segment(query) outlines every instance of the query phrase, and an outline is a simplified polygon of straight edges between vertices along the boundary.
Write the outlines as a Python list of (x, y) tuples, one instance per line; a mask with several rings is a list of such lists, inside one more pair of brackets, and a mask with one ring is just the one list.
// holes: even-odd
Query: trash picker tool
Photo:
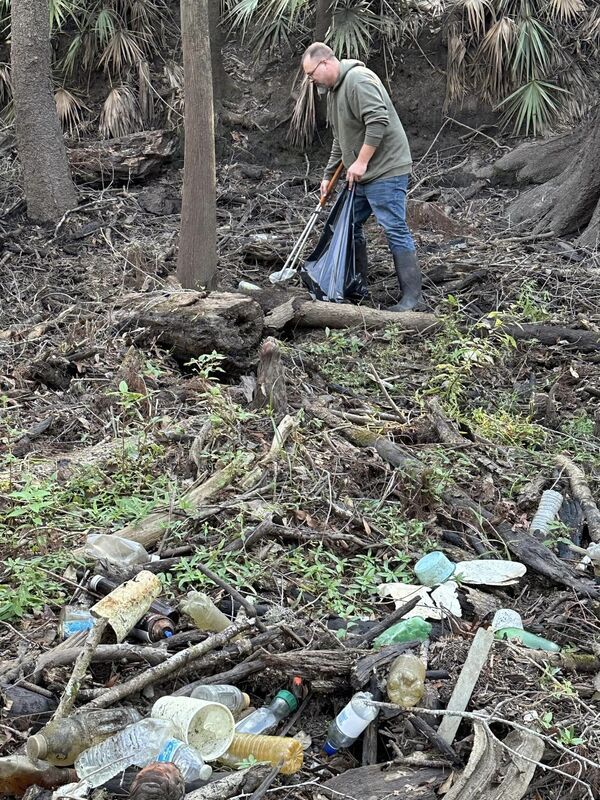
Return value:
[(329, 184), (327, 193), (321, 197), (318, 204), (312, 213), (301, 235), (296, 242), (285, 263), (282, 269), (269, 275), (270, 282), (274, 284), (284, 282), (292, 278), (296, 273), (296, 268), (304, 246), (310, 235), (322, 210), (329, 199), (341, 174), (344, 165), (340, 162)]

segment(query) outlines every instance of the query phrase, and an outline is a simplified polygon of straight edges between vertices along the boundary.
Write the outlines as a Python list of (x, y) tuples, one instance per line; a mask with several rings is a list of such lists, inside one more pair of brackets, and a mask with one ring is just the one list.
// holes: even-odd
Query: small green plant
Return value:
[(531, 421), (528, 417), (501, 409), (494, 411), (488, 411), (478, 406), (472, 410), (468, 416), (471, 423), (480, 435), (491, 442), (512, 446), (538, 447), (546, 441), (547, 435), (544, 429)]
[(510, 312), (522, 322), (529, 322), (533, 323), (547, 321), (551, 316), (548, 306), (551, 298), (549, 292), (543, 289), (539, 289), (534, 282), (530, 280), (526, 280), (521, 285), (516, 299), (510, 307)]
[(585, 743), (586, 739), (578, 735), (575, 730), (573, 725), (559, 730), (559, 742), (563, 745), (569, 747), (574, 747)]
[(221, 365), (225, 359), (224, 355), (220, 354), (213, 350), (211, 353), (202, 354), (197, 357), (193, 358), (186, 362), (185, 366), (193, 367), (200, 377), (206, 380), (214, 380), (217, 373), (225, 373)]

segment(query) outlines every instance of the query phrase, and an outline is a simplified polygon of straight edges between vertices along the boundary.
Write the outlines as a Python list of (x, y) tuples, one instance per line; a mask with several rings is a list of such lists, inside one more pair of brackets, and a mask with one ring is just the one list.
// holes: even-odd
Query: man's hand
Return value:
[(327, 194), (329, 189), (330, 181), (329, 179), (325, 179), (321, 182), (320, 187), (320, 194), (321, 198), (324, 198)]
[(369, 163), (358, 159), (347, 169), (346, 178), (351, 189), (355, 181), (359, 183), (366, 171)]

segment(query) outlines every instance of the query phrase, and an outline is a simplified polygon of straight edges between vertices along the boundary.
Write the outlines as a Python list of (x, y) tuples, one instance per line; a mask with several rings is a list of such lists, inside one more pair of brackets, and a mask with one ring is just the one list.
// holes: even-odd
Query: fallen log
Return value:
[(415, 800), (438, 800), (437, 790), (447, 776), (449, 771), (430, 767), (418, 768), (406, 766), (398, 767), (392, 764), (378, 764), (348, 770), (322, 784), (319, 788), (327, 797), (338, 798), (343, 797), (349, 800), (361, 800), (365, 798), (409, 797)]
[(258, 303), (245, 295), (229, 293), (213, 293), (207, 296), (203, 292), (183, 291), (179, 292), (129, 295), (123, 298), (120, 309), (114, 314), (114, 319), (121, 331), (133, 331), (135, 343), (153, 340), (160, 345), (171, 350), (175, 358), (184, 361), (215, 351), (224, 356), (227, 364), (237, 367), (245, 366), (250, 356), (254, 354), (263, 333), (263, 313)]
[(600, 335), (594, 332), (580, 329), (568, 328), (556, 325), (527, 323), (521, 324), (504, 323), (501, 330), (518, 340), (528, 340), (535, 339), (545, 345), (552, 345), (562, 342), (567, 342), (576, 350), (584, 352), (600, 351)]
[(122, 182), (140, 181), (157, 172), (177, 154), (179, 143), (177, 132), (173, 130), (149, 130), (107, 140), (82, 140), (72, 143), (68, 148), (68, 157), (74, 177), (78, 182), (112, 184)]

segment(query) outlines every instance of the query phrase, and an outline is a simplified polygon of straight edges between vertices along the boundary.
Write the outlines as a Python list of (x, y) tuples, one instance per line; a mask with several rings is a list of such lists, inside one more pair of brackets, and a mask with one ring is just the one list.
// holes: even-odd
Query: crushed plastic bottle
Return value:
[(135, 708), (113, 708), (111, 709), (100, 709), (76, 713), (67, 718), (52, 721), (27, 741), (27, 754), (32, 759), (41, 759), (57, 766), (71, 766), (79, 754), (143, 718)]
[(302, 744), (297, 739), (290, 737), (284, 737), (236, 733), (227, 754), (235, 764), (251, 756), (260, 762), (266, 762), (276, 766), (283, 762), (280, 770), (282, 775), (290, 775), (299, 771), (303, 764), (303, 751)]
[(219, 703), (227, 707), (234, 715), (238, 714), (250, 705), (250, 697), (233, 685), (223, 684), (215, 684), (213, 685), (204, 685), (196, 687), (191, 693), (192, 698)]
[(524, 630), (522, 620), (518, 612), (511, 609), (500, 609), (494, 615), (491, 626), (496, 639), (513, 641), (531, 649), (537, 649), (555, 653), (560, 652), (561, 648), (558, 644)]
[(116, 565), (124, 567), (146, 564), (157, 558), (151, 556), (142, 545), (137, 542), (112, 534), (88, 534), (84, 548), (85, 555), (91, 558), (107, 561)]
[(88, 631), (94, 626), (94, 619), (91, 613), (88, 609), (77, 606), (67, 605), (62, 608), (59, 617), (58, 631), (60, 639), (64, 640), (77, 633), (83, 631)]
[(550, 526), (557, 516), (563, 502), (563, 497), (561, 493), (553, 490), (545, 490), (542, 494), (538, 508), (532, 520), (530, 527), (530, 533), (533, 534), (537, 533), (543, 535), (548, 534)]
[(146, 718), (126, 728), (115, 735), (83, 752), (75, 759), (75, 768), (79, 779), (84, 779), (94, 788), (102, 785), (112, 778), (132, 765), (143, 767), (154, 761), (161, 762), (172, 762), (178, 767), (185, 781), (207, 780), (212, 773), (211, 767), (206, 765), (195, 749), (176, 738), (176, 729), (170, 722), (160, 719)]
[(183, 800), (185, 793), (185, 782), (179, 769), (172, 763), (159, 763), (153, 762), (141, 770), (135, 777), (130, 789), (129, 800)]
[(410, 641), (425, 641), (430, 635), (432, 628), (431, 624), (421, 617), (413, 617), (401, 621), (391, 626), (377, 637), (373, 642), (373, 649), (377, 650), (386, 645), (395, 644)]
[(226, 628), (231, 624), (229, 619), (216, 607), (208, 595), (197, 591), (190, 591), (180, 605), (181, 610), (192, 619), (198, 629), (215, 632), (220, 632)]
[(379, 711), (377, 707), (370, 705), (368, 701), (374, 700), (372, 694), (368, 692), (357, 692), (350, 701), (339, 713), (329, 726), (326, 740), (323, 749), (327, 755), (333, 755), (339, 750), (351, 746), (368, 726), (377, 716)]
[(72, 782), (76, 781), (76, 772), (72, 769), (61, 769), (46, 762), (39, 761), (35, 762), (23, 756), (13, 755), (0, 759), (0, 797), (9, 796), (21, 797), (30, 786), (37, 786), (48, 789), (54, 789)]
[(412, 654), (401, 654), (390, 665), (386, 686), (387, 693), (390, 701), (405, 708), (410, 708), (417, 705), (423, 696), (426, 671), (425, 663), (419, 658)]
[(295, 696), (290, 692), (286, 690), (280, 690), (269, 705), (259, 708), (238, 722), (235, 727), (236, 733), (259, 734), (264, 734), (272, 732), (283, 719), (297, 709), (298, 703)]

